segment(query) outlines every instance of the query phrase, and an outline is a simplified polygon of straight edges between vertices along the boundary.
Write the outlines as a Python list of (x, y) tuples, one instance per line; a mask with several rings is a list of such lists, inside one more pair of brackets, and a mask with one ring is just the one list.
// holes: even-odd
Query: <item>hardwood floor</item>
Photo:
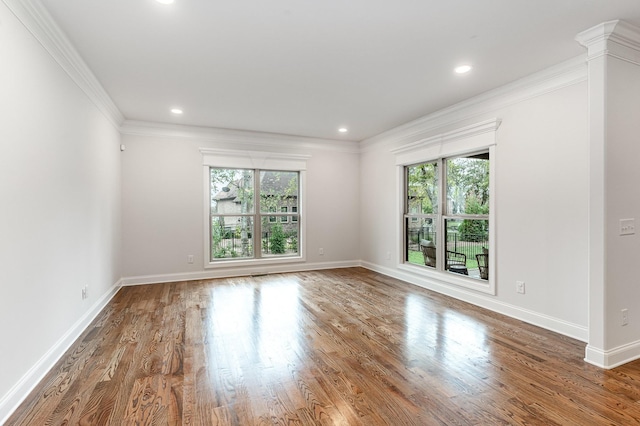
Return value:
[(607, 371), (585, 364), (583, 343), (363, 269), (347, 269), (176, 283), (123, 288), (9, 420), (8, 425), (115, 424), (184, 425), (312, 425), (316, 424), (337, 425), (564, 425), (631, 424), (640, 423), (640, 361)]

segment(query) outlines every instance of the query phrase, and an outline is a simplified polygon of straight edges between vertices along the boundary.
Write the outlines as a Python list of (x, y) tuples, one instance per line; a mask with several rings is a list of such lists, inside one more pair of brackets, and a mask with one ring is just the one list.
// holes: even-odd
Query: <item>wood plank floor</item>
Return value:
[(123, 288), (9, 420), (8, 425), (114, 424), (167, 425), (520, 425), (624, 425), (640, 423), (640, 362), (634, 362), (610, 371), (598, 369), (583, 362), (585, 344), (360, 268), (176, 283)]

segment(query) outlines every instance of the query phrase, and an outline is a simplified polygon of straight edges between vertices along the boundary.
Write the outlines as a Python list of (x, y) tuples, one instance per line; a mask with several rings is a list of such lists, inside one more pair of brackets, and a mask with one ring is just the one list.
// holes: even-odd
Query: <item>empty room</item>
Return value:
[(640, 281), (636, 275), (640, 244), (634, 221), (640, 214), (640, 4), (637, 0), (323, 1), (109, 0), (1, 0), (0, 5), (0, 287), (0, 425), (112, 424), (278, 425), (640, 424)]

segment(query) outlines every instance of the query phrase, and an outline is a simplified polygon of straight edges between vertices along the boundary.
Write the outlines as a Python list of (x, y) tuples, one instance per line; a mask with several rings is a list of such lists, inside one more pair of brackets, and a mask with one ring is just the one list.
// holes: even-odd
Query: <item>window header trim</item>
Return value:
[(257, 151), (233, 150), (228, 150), (208, 148), (200, 148), (199, 150), (203, 157), (203, 166), (212, 167), (253, 169), (270, 170), (297, 171), (302, 171), (307, 169), (307, 161), (312, 157), (308, 155)]
[(427, 161), (439, 158), (448, 157), (453, 155), (458, 156), (487, 148), (497, 144), (496, 132), (501, 123), (501, 119), (495, 118), (461, 128), (407, 144), (391, 150), (391, 153), (395, 155), (396, 159), (396, 165), (401, 166), (414, 164), (417, 162)]

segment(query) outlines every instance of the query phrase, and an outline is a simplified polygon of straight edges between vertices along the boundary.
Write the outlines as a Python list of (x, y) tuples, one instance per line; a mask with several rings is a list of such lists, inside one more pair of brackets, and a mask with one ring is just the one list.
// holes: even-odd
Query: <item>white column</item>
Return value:
[[(589, 113), (590, 138), (589, 143), (590, 158), (589, 167), (589, 339), (585, 360), (607, 369), (640, 357), (640, 235), (620, 235), (620, 219), (638, 218), (640, 227), (640, 128), (640, 30), (622, 21), (610, 21), (578, 34), (576, 39), (588, 49)], [(623, 309), (628, 311), (628, 324), (623, 325)]]

